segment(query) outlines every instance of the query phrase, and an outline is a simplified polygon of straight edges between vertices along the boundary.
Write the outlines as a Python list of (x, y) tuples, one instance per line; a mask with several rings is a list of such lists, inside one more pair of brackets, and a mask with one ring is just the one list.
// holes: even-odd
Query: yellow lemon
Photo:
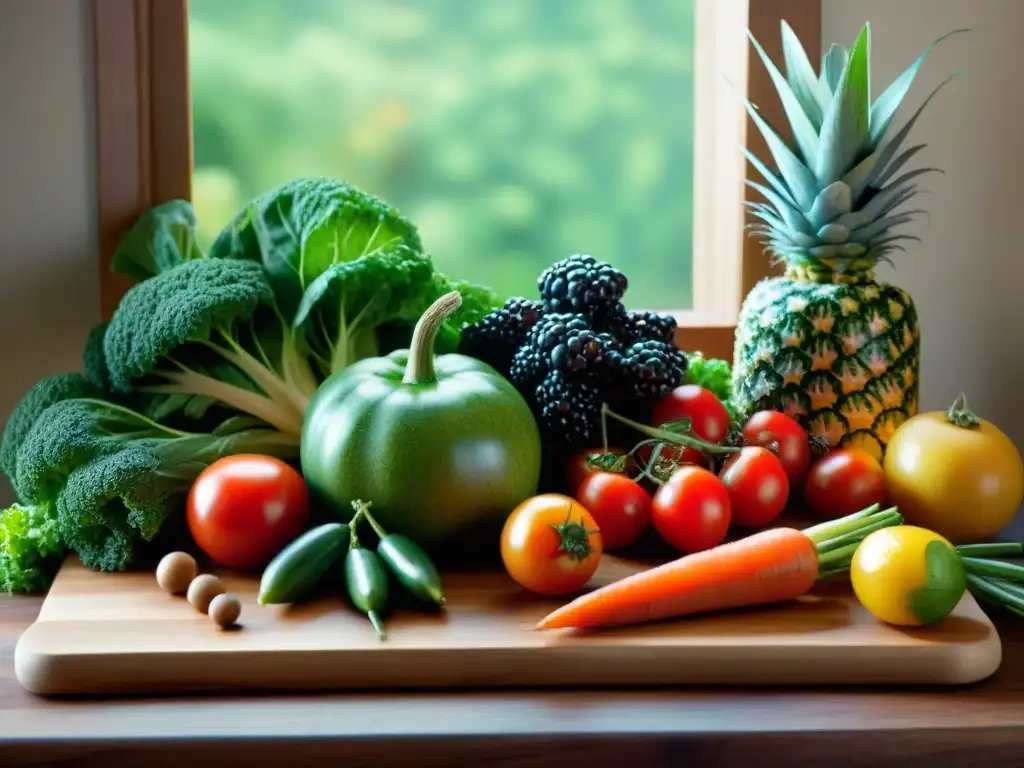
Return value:
[(900, 626), (917, 626), (933, 624), (946, 617), (962, 598), (966, 587), (965, 571), (958, 555), (950, 542), (934, 532), (918, 527), (905, 525), (881, 529), (872, 533), (863, 540), (852, 558), (850, 573), (854, 592), (863, 606), (881, 621)]

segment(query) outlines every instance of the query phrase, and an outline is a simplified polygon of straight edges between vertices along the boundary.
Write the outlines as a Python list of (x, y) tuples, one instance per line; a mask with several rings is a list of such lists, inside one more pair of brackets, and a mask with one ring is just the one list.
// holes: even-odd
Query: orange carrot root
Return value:
[(686, 556), (656, 568), (639, 573), (582, 596), (553, 612), (539, 622), (537, 629), (582, 628), (604, 628), (727, 609), (782, 602), (794, 599), (809, 591), (818, 577), (818, 556), (815, 542), (802, 532), (791, 528), (775, 528), (702, 552)]

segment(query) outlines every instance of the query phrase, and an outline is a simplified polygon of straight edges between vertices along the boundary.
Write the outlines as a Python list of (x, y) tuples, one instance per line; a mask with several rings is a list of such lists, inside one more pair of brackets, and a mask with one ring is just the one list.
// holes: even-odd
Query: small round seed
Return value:
[(226, 593), (215, 596), (209, 606), (208, 614), (220, 628), (225, 629), (230, 627), (236, 623), (241, 614), (241, 604), (239, 600), (235, 595)]
[(172, 595), (181, 595), (185, 594), (189, 586), (197, 574), (197, 565), (195, 559), (187, 553), (178, 551), (167, 554), (160, 561), (156, 570), (156, 580), (162, 589)]
[(196, 610), (202, 613), (207, 613), (213, 599), (225, 592), (224, 588), (219, 578), (210, 574), (204, 574), (196, 577), (188, 587), (187, 596), (188, 602), (194, 606)]

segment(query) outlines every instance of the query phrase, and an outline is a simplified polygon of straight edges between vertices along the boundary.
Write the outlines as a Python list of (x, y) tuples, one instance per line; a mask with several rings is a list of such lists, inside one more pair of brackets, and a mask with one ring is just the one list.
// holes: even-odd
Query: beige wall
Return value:
[[(37, 379), (54, 372), (80, 368), (81, 347), (88, 329), (99, 319), (96, 237), (91, 14), (89, 0), (3, 0), (0, 4), (0, 362), (0, 424), (21, 395)], [(10, 500), (10, 486), (0, 477), (0, 504)]]
[(901, 114), (908, 117), (934, 87), (952, 71), (965, 71), (934, 99), (917, 124), (914, 143), (929, 143), (921, 162), (945, 169), (945, 176), (924, 177), (930, 194), (919, 199), (931, 218), (907, 230), (923, 238), (924, 243), (912, 243), (906, 254), (898, 254), (896, 271), (885, 270), (885, 277), (905, 287), (916, 299), (921, 317), (923, 340), (922, 406), (943, 407), (962, 388), (982, 415), (1000, 424), (1020, 447), (1024, 447), (1024, 255), (1021, 234), (1021, 185), (1024, 180), (1024, 51), (1020, 43), (1024, 22), (1024, 0), (823, 0), (823, 42), (851, 44), (864, 21), (872, 23), (873, 79), (876, 93), (908, 65), (936, 36), (964, 26), (974, 30), (946, 41), (929, 56)]

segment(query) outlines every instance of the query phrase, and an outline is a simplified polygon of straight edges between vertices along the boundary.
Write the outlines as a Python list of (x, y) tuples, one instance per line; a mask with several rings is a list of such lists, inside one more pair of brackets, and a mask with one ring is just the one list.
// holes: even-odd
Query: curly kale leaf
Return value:
[(56, 509), (53, 504), (25, 505), (17, 503), (0, 512), (0, 588), (9, 594), (41, 592), (47, 589), (61, 561), (65, 548), (61, 533)]

